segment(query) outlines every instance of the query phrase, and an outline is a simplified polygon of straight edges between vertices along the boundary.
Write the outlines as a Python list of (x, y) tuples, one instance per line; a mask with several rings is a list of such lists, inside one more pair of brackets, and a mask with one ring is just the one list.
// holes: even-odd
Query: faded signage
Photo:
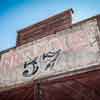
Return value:
[[(60, 51), (60, 49), (56, 51), (54, 52), (55, 51), (51, 51), (47, 53), (42, 53), (44, 54), (39, 57), (34, 58), (34, 59), (27, 63), (26, 61), (24, 64), (24, 68), (26, 69), (23, 73), (23, 74), (25, 77), (29, 77), (35, 74), (41, 66), (40, 65), (41, 63), (45, 63), (44, 69), (45, 71), (49, 69), (51, 69), (51, 71), (54, 66), (57, 59), (60, 54), (61, 49)], [(32, 69), (30, 72), (29, 68), (30, 69), (30, 65)], [(41, 60), (40, 61), (40, 59), (41, 59)], [(38, 65), (38, 63), (39, 63), (39, 64)]]
[(31, 80), (33, 79), (33, 80), (44, 77), (55, 75), (61, 73), (67, 72), (79, 69), (87, 68), (89, 66), (96, 65), (100, 63), (99, 48), (98, 42), (96, 36), (97, 38), (99, 33), (96, 21), (91, 21), (89, 22), (83, 23), (81, 26), (79, 25), (73, 27), (69, 29), (64, 30), (53, 35), (45, 37), (39, 40), (31, 42), (31, 43), (23, 45), (23, 46), (17, 48), (6, 53), (1, 56), (0, 67), (0, 84), (5, 85), (3, 84), (8, 85), (20, 83)]

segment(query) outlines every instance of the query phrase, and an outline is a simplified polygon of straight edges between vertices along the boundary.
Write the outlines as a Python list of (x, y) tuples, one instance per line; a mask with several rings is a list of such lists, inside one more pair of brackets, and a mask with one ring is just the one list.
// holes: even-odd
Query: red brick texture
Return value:
[(71, 9), (68, 10), (61, 13), (51, 17), (45, 20), (33, 25), (19, 31), (18, 30), (18, 35), (16, 45), (19, 46), (25, 44), (34, 40), (35, 40), (39, 39), (48, 35), (55, 34), (56, 32), (66, 28), (71, 25), (72, 25), (72, 16), (73, 10)]

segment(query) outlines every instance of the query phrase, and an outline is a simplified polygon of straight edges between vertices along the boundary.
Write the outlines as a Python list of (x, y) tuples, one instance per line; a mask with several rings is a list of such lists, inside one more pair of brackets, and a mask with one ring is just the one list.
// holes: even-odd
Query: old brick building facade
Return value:
[(17, 39), (16, 46), (2, 52), (1, 51), (0, 70), (0, 100), (55, 100), (99, 100), (100, 98), (100, 15), (95, 16), (74, 24), (72, 22), (72, 15), (73, 11), (74, 10), (70, 9), (47, 19), (38, 23), (18, 31), (18, 35)]

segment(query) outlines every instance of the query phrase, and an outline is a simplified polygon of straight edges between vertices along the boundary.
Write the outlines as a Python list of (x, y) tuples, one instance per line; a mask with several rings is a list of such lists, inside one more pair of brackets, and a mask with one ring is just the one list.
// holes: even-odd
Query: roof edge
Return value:
[(81, 24), (90, 20), (97, 19), (98, 15), (100, 18), (100, 14), (97, 14), (97, 15), (84, 19), (75, 23), (74, 23), (66, 28), (66, 29), (71, 28), (79, 24)]
[(0, 55), (1, 55), (11, 50), (16, 48), (16, 46), (13, 47), (0, 51)]
[(20, 33), (24, 31), (25, 30), (26, 31), (30, 28), (31, 28), (36, 25), (39, 24), (40, 24), (44, 21), (51, 19), (52, 17), (59, 16), (59, 15), (64, 13), (67, 12), (71, 12), (73, 15), (74, 11), (71, 7), (70, 9), (64, 11), (51, 16), (45, 19), (40, 21), (28, 26), (17, 31), (17, 33)]

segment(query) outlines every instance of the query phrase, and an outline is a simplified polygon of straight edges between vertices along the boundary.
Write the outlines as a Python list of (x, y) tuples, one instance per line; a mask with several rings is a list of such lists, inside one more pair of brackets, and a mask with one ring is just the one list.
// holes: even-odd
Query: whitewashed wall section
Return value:
[(99, 50), (98, 41), (97, 43), (96, 37), (100, 34), (98, 29), (96, 20), (91, 20), (77, 25), (53, 35), (46, 37), (45, 37), (41, 39), (22, 46), (15, 49), (13, 49), (6, 53), (2, 54), (0, 64), (0, 85), (3, 86), (7, 85), (12, 85), (28, 81), (34, 79), (34, 80), (40, 78), (50, 76), (57, 74), (75, 70), (85, 68), (90, 66), (95, 65), (100, 63)]

